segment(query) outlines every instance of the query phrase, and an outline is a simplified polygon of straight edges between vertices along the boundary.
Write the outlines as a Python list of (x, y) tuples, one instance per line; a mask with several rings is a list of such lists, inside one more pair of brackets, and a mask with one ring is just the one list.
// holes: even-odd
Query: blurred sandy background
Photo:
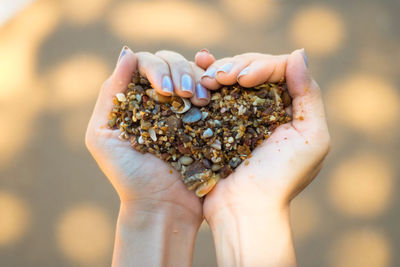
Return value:
[[(400, 266), (400, 208), (399, 188), (400, 128), (399, 20), (400, 0), (372, 1), (359, 0), (317, 1), (259, 0), (180, 1), (36, 0), (0, 26), (0, 266), (110, 266), (114, 232), (119, 204), (117, 195), (84, 147), (84, 134), (100, 85), (112, 71), (122, 45), (128, 44), (134, 51), (146, 50), (154, 52), (160, 49), (172, 49), (191, 59), (199, 49), (206, 47), (219, 58), (249, 51), (279, 54), (305, 47), (311, 70), (323, 90), (333, 142), (333, 148), (320, 175), (293, 203), (292, 218), (296, 250), (300, 266), (365, 267)], [(216, 266), (214, 248), (208, 227), (204, 223), (197, 238), (194, 266)], [(0, 4), (2, 14), (6, 7), (4, 0)]]

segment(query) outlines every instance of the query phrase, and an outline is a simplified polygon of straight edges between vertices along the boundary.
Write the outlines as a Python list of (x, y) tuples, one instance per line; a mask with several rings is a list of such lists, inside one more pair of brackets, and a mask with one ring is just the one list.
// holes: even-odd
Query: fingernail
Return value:
[(196, 86), (196, 95), (198, 99), (206, 99), (208, 98), (207, 89), (206, 89), (199, 83), (197, 83)]
[(204, 48), (199, 51), (200, 52), (211, 53), (206, 49)]
[(303, 47), (302, 52), (303, 58), (306, 66), (308, 69), (308, 62), (305, 50)]
[(249, 69), (251, 68), (247, 67), (245, 68), (241, 71), (237, 77), (237, 79), (238, 81), (240, 77), (244, 75), (247, 75), (249, 71)]
[(118, 62), (120, 62), (120, 61), (126, 53), (129, 48), (126, 46), (124, 46), (121, 51), (118, 59)]
[(193, 94), (193, 86), (194, 88), (192, 77), (187, 74), (183, 74), (181, 80), (181, 85), (182, 91), (192, 92)]
[(168, 76), (164, 76), (162, 82), (162, 89), (164, 92), (173, 93), (173, 87), (171, 78)]
[(232, 63), (227, 63), (224, 65), (219, 69), (218, 69), (217, 73), (222, 72), (227, 73), (232, 69), (233, 65)]
[(212, 67), (210, 68), (208, 68), (204, 74), (203, 73), (202, 78), (205, 77), (215, 78), (216, 70), (216, 68)]

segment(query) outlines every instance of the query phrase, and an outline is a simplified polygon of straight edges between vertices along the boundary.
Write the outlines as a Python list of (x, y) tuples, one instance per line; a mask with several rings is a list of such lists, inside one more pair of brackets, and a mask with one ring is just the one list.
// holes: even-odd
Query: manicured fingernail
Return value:
[(247, 75), (249, 71), (249, 69), (251, 68), (247, 67), (245, 68), (241, 71), (237, 77), (237, 79), (238, 81), (240, 77), (244, 75)]
[(192, 77), (187, 74), (183, 74), (181, 80), (181, 85), (182, 91), (190, 92), (194, 93), (193, 92), (194, 87)]
[(227, 63), (224, 65), (219, 69), (218, 69), (217, 73), (222, 72), (227, 73), (232, 69), (233, 65), (232, 63)]
[(197, 83), (196, 86), (196, 95), (198, 99), (206, 99), (208, 98), (207, 89), (206, 89), (199, 83)]
[(210, 68), (208, 68), (204, 74), (203, 73), (202, 78), (204, 77), (215, 78), (216, 70), (216, 68), (212, 67)]
[(164, 76), (162, 82), (162, 89), (164, 92), (173, 93), (173, 87), (171, 78), (168, 76)]
[(118, 61), (119, 63), (120, 61), (126, 53), (129, 48), (126, 46), (124, 46), (121, 51), (120, 54)]
[(308, 62), (305, 50), (303, 47), (302, 52), (303, 58), (306, 66), (308, 69)]

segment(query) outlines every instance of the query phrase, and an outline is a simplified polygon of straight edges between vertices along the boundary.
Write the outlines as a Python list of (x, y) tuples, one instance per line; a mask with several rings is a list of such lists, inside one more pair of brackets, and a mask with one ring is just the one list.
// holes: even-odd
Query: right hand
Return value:
[[(175, 94), (185, 97), (190, 97), (195, 104), (200, 105), (208, 104), (210, 94), (206, 90), (203, 95), (195, 94), (195, 85), (199, 84), (203, 70), (186, 61), (183, 56), (171, 51), (159, 51), (154, 55), (147, 52), (134, 53), (128, 48), (124, 48), (113, 74), (102, 86), (94, 111), (89, 123), (86, 134), (86, 145), (92, 155), (119, 195), (121, 203), (148, 213), (159, 213), (168, 214), (172, 219), (190, 223), (198, 227), (202, 220), (202, 204), (194, 193), (187, 190), (180, 177), (181, 175), (167, 163), (149, 153), (143, 154), (131, 148), (129, 142), (118, 139), (120, 131), (107, 128), (108, 114), (112, 109), (114, 96), (118, 93), (122, 93), (126, 90), (134, 72), (138, 71), (150, 81), (155, 89), (161, 94), (168, 95)], [(181, 82), (181, 76), (186, 75), (185, 81)], [(163, 79), (167, 80), (163, 85)]]

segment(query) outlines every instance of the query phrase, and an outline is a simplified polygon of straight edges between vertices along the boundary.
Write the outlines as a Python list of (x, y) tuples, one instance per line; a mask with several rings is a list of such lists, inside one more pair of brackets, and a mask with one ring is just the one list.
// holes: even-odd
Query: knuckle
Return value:
[(190, 72), (191, 74), (191, 67), (188, 61), (184, 59), (177, 59), (173, 64), (175, 68), (179, 69), (183, 71)]
[(141, 52), (137, 52), (136, 54), (139, 58), (142, 57), (149, 57), (153, 56), (153, 54), (149, 52), (145, 51), (139, 51)]
[(154, 54), (158, 56), (168, 55), (174, 52), (171, 52), (173, 51), (162, 49), (164, 50), (159, 50)]

